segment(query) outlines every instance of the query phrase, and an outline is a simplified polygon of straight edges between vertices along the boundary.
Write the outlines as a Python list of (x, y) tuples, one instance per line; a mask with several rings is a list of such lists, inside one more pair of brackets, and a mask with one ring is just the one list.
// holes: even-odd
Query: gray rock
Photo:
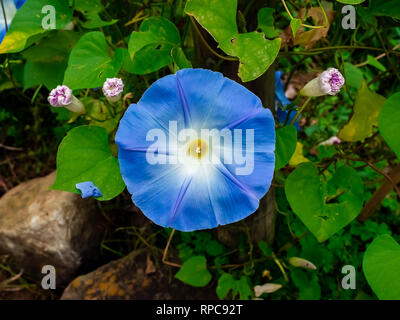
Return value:
[(36, 279), (40, 279), (44, 276), (41, 272), (43, 265), (53, 265), (56, 270), (57, 284), (62, 284), (70, 281), (75, 275), (78, 268), (86, 261), (98, 253), (100, 243), (104, 228), (99, 224), (102, 220), (101, 215), (97, 212), (94, 200), (82, 199), (80, 195), (61, 191), (48, 190), (55, 178), (55, 171), (48, 176), (23, 183), (9, 191), (0, 200), (0, 253), (10, 253), (18, 265)]

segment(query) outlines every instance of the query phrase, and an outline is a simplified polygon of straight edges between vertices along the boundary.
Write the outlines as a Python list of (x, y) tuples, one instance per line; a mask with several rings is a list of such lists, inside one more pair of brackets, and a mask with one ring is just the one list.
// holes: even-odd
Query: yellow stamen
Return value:
[(200, 139), (198, 139), (191, 142), (190, 143), (187, 152), (187, 154), (195, 158), (199, 159), (205, 155), (208, 151), (208, 147), (207, 143)]

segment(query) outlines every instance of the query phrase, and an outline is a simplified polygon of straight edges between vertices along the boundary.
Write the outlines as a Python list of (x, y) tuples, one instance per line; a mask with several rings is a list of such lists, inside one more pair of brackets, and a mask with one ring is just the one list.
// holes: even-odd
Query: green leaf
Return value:
[(253, 295), (253, 291), (252, 291), (249, 277), (245, 276), (241, 276), (241, 277), (237, 282), (237, 289), (239, 293), (240, 299), (241, 300), (249, 300)]
[(189, 259), (185, 261), (181, 268), (175, 276), (175, 277), (183, 282), (195, 287), (202, 287), (207, 285), (210, 281), (212, 277), (210, 273), (207, 269), (207, 262), (205, 256), (194, 256)]
[(175, 25), (167, 19), (160, 17), (150, 17), (143, 21), (138, 32), (133, 31), (129, 39), (128, 50), (132, 59), (135, 55), (139, 50), (150, 44), (160, 45), (161, 44), (169, 44), (171, 47), (180, 45), (180, 37), (179, 32)]
[(122, 60), (123, 58), (121, 52), (117, 50), (113, 60), (108, 54), (106, 40), (103, 33), (98, 31), (97, 31), (87, 33), (83, 36), (81, 38), (72, 50), (69, 59), (64, 79), (64, 84), (68, 86), (72, 89), (92, 88), (101, 87), (106, 79), (114, 77), (117, 75), (122, 65)]
[(219, 299), (224, 299), (232, 289), (232, 299), (235, 299), (238, 293), (241, 300), (246, 300), (250, 299), (253, 295), (252, 287), (251, 286), (249, 277), (243, 275), (240, 279), (236, 280), (232, 275), (227, 273), (223, 273), (218, 281), (218, 285), (216, 289), (216, 292)]
[(354, 88), (358, 90), (361, 86), (363, 81), (363, 74), (361, 70), (352, 64), (345, 61), (344, 65), (346, 84), (350, 87)]
[(64, 77), (64, 73), (67, 67), (68, 62), (68, 58), (72, 48), (76, 43), (82, 34), (77, 32), (61, 30), (49, 34), (49, 36), (41, 40), (38, 46), (33, 46), (22, 53), (22, 55), (27, 61), (24, 70), (24, 90), (38, 84), (43, 84), (50, 90), (63, 82)]
[(387, 99), (383, 106), (379, 115), (378, 122), (379, 129), (381, 134), (389, 146), (400, 159), (400, 137), (399, 133), (400, 113), (400, 91)]
[(295, 286), (299, 289), (299, 300), (319, 300), (321, 296), (321, 287), (320, 287), (317, 274), (307, 272), (303, 270), (297, 269), (293, 269), (291, 272), (291, 277)]
[(98, 14), (92, 14), (94, 15), (90, 15), (86, 16), (87, 21), (81, 25), (84, 26), (82, 27), (89, 29), (93, 29), (107, 26), (115, 24), (117, 21), (118, 23), (118, 19), (113, 19), (109, 21), (106, 21), (102, 20)]
[(75, 0), (75, 10), (79, 11), (85, 15), (92, 13), (99, 13), (103, 8), (102, 3), (101, 5), (101, 0)]
[(267, 257), (271, 256), (273, 252), (271, 248), (269, 246), (265, 241), (260, 241), (259, 240), (258, 245), (260, 249), (266, 257)]
[(212, 240), (207, 243), (206, 250), (207, 254), (211, 256), (218, 256), (224, 253), (224, 247), (219, 242), (215, 240)]
[(285, 190), (286, 196), (291, 207), (294, 212), (314, 235), (321, 242), (326, 240), (349, 223), (356, 218), (362, 208), (364, 187), (361, 178), (355, 170), (347, 166), (343, 166), (337, 169), (328, 183), (322, 182), (319, 175), (318, 170), (314, 164), (310, 163), (305, 163), (298, 166), (288, 177), (285, 184)]
[(386, 67), (379, 62), (376, 58), (370, 55), (367, 55), (367, 63), (372, 66), (380, 70), (381, 71), (386, 71)]
[(276, 147), (275, 156), (276, 154), (275, 170), (278, 170), (285, 166), (289, 161), (294, 153), (296, 149), (297, 139), (297, 129), (293, 126), (286, 126), (276, 130)]
[(188, 0), (185, 7), (185, 13), (195, 17), (198, 22), (212, 35), (217, 42), (222, 42), (235, 36), (238, 32), (236, 21), (237, 7), (237, 0)]
[(356, 4), (360, 4), (366, 1), (367, 0), (335, 0), (338, 2), (345, 4), (349, 4), (353, 5)]
[(290, 21), (290, 26), (292, 30), (293, 34), (294, 39), (296, 35), (296, 34), (302, 23), (301, 19), (300, 19), (295, 18)]
[(394, 18), (400, 19), (400, 2), (397, 0), (375, 0), (373, 1), (372, 1), (369, 9), (371, 13), (375, 15), (376, 16), (388, 16)]
[(220, 42), (221, 49), (231, 56), (239, 57), (240, 62), (238, 75), (243, 80), (241, 81), (246, 82), (254, 80), (264, 73), (274, 61), (280, 50), (281, 39), (279, 38), (272, 40), (265, 39), (263, 34), (258, 32), (250, 32), (246, 33), (238, 34), (224, 42)]
[(155, 71), (170, 64), (173, 58), (171, 52), (172, 49), (180, 46), (181, 41), (179, 32), (175, 25), (167, 19), (160, 17), (151, 17), (144, 20), (141, 25), (139, 32), (133, 31), (129, 39), (128, 48), (129, 55), (124, 54), (124, 60), (123, 69), (134, 74), (147, 74)]
[(239, 34), (236, 20), (237, 0), (188, 0), (184, 11), (189, 15), (195, 17), (198, 22), (208, 31), (219, 44), (220, 48), (229, 55), (238, 57), (240, 61), (238, 73), (243, 82), (252, 81), (262, 75), (274, 61), (280, 49), (281, 39), (267, 40), (263, 33), (253, 32)]
[(110, 21), (103, 21), (99, 15), (99, 14), (103, 9), (103, 7), (100, 0), (75, 0), (75, 9), (83, 13), (87, 21), (83, 23), (83, 27), (91, 29), (93, 28), (97, 28), (114, 24), (119, 20), (113, 19)]
[(192, 68), (192, 64), (191, 63), (186, 57), (184, 52), (181, 47), (174, 47), (171, 52), (172, 58), (176, 66), (175, 71), (186, 68)]
[(258, 22), (258, 29), (261, 29), (268, 38), (273, 38), (278, 36), (280, 34), (275, 30), (274, 23), (274, 19), (273, 15), (275, 9), (266, 7), (261, 9), (260, 9), (257, 16)]
[(25, 3), (17, 12), (14, 17), (7, 33), (0, 46), (0, 54), (7, 53), (19, 52), (29, 45), (33, 43), (33, 40), (38, 40), (38, 38), (30, 38), (36, 35), (40, 37), (50, 30), (44, 29), (42, 25), (42, 19), (46, 17), (46, 13), (42, 14), (42, 9), (46, 6), (53, 6), (55, 10), (55, 17), (56, 29), (60, 29), (64, 28), (71, 18), (73, 13), (73, 8), (69, 3), (69, 1), (49, 0), (36, 0), (34, 1), (30, 0)]
[(96, 199), (101, 200), (108, 200), (113, 198), (122, 192), (125, 186), (120, 173), (119, 164), (117, 158), (113, 157), (108, 146), (108, 135), (105, 129), (97, 126), (79, 126), (69, 131), (60, 144), (57, 155), (57, 170), (56, 179), (51, 189), (60, 190), (72, 192), (80, 194), (75, 185), (80, 182), (91, 181), (99, 188), (103, 196)]
[(231, 274), (225, 273), (223, 273), (220, 277), (218, 281), (218, 284), (216, 290), (217, 295), (219, 299), (224, 299), (228, 294), (230, 290), (235, 291), (237, 291), (236, 286), (236, 281)]
[(357, 94), (354, 107), (353, 114), (348, 124), (346, 125), (339, 131), (338, 136), (341, 140), (353, 142), (361, 140), (369, 136), (373, 132), (373, 127), (378, 125), (378, 117), (381, 109), (385, 101), (384, 97), (369, 90), (366, 83), (364, 81)]
[(368, 246), (363, 259), (363, 272), (370, 286), (379, 299), (386, 300), (400, 300), (400, 245), (389, 235), (382, 235), (375, 238), (372, 243)]

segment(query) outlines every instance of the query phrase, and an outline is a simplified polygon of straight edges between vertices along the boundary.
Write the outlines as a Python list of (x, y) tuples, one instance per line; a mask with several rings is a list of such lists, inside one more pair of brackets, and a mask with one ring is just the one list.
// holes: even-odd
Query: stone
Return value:
[(45, 275), (41, 273), (43, 265), (51, 265), (55, 267), (57, 285), (67, 283), (76, 276), (76, 270), (99, 253), (99, 245), (103, 235), (102, 216), (98, 213), (93, 199), (82, 199), (80, 195), (62, 191), (48, 190), (55, 180), (56, 173), (54, 172), (43, 178), (37, 178), (21, 184), (7, 192), (0, 200), (0, 254), (10, 254), (14, 259), (19, 267), (36, 279), (41, 279)]
[(174, 274), (178, 271), (178, 268), (165, 265), (161, 262), (153, 263), (153, 261), (149, 262), (149, 254), (143, 251), (135, 251), (120, 259), (112, 261), (104, 265), (92, 272), (78, 277), (69, 284), (63, 293), (61, 300), (138, 300), (203, 299), (217, 299), (215, 291), (215, 282), (203, 288), (194, 288), (174, 278)]

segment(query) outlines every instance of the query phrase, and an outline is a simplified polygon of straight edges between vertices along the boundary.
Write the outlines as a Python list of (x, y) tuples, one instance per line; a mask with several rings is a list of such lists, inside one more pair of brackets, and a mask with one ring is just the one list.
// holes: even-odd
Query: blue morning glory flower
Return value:
[(270, 110), (263, 108), (259, 98), (241, 85), (225, 77), (220, 73), (202, 69), (183, 69), (172, 75), (166, 76), (151, 84), (137, 104), (132, 104), (121, 119), (116, 136), (116, 142), (119, 148), (119, 160), (121, 173), (134, 202), (148, 218), (159, 225), (183, 231), (190, 231), (212, 228), (241, 220), (255, 211), (259, 205), (259, 201), (269, 189), (274, 172), (275, 158), (275, 137), (274, 120)]
[[(287, 98), (284, 91), (284, 85), (281, 79), (282, 73), (282, 71), (276, 71), (275, 74), (275, 96), (276, 106), (277, 118), (280, 123), (285, 123), (288, 114), (288, 110), (282, 110), (282, 107), (283, 108), (291, 103)], [(289, 118), (288, 123), (290, 123), (297, 113), (296, 111), (292, 111)], [(300, 131), (300, 127), (298, 123), (297, 119), (294, 125), (298, 131), (299, 129)]]
[(0, 44), (4, 38), (6, 34), (6, 26), (5, 22), (7, 19), (7, 28), (10, 26), (11, 22), (15, 15), (18, 9), (20, 9), (25, 2), (27, 0), (3, 0), (4, 8), (6, 19), (5, 19), (3, 11), (1, 5), (0, 8)]
[(87, 181), (87, 182), (78, 183), (76, 184), (76, 188), (80, 190), (82, 195), (82, 198), (95, 197), (100, 197), (103, 195), (102, 194), (98, 187), (94, 185), (95, 184), (91, 181)]

